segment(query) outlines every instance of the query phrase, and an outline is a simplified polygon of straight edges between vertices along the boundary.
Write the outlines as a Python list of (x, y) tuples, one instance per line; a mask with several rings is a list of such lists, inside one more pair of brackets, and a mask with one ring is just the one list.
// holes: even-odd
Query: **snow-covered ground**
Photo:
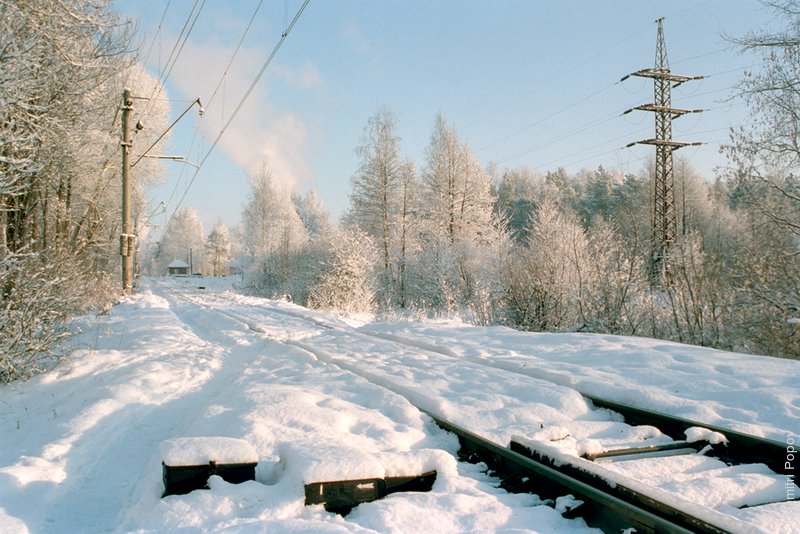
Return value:
[[(427, 532), (592, 532), (581, 520), (566, 520), (535, 496), (506, 494), (480, 467), (456, 462), (457, 440), (434, 425), (414, 405), (444, 416), (504, 445), (515, 435), (570, 456), (603, 447), (668, 440), (650, 427), (627, 427), (609, 412), (593, 408), (577, 390), (787, 442), (800, 439), (800, 362), (742, 355), (644, 339), (594, 335), (521, 333), (503, 328), (479, 328), (457, 323), (371, 323), (308, 310), (286, 303), (242, 296), (227, 290), (229, 279), (143, 279), (139, 292), (101, 317), (85, 317), (75, 322), (71, 356), (50, 372), (27, 382), (0, 386), (0, 532)], [(670, 478), (656, 466), (626, 472), (625, 462), (608, 468), (619, 476), (633, 476), (666, 492), (689, 491), (693, 500), (737, 516), (763, 532), (793, 532), (800, 520), (800, 502), (785, 503), (741, 510), (733, 507), (785, 499), (784, 479), (755, 468), (733, 473), (703, 457), (696, 456), (670, 467)], [(209, 490), (162, 498), (160, 445), (166, 440), (196, 435), (244, 439), (258, 454), (256, 481), (234, 486), (212, 476)], [(400, 493), (357, 507), (345, 518), (327, 512), (320, 506), (304, 506), (304, 483), (418, 474), (435, 469), (439, 475), (430, 493)], [(720, 468), (719, 476), (710, 483), (694, 476), (700, 465)]]

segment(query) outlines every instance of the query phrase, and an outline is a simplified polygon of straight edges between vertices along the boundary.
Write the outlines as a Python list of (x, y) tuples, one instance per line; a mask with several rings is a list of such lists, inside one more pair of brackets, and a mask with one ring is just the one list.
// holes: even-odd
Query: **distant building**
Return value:
[(189, 275), (190, 266), (185, 261), (176, 259), (167, 266), (169, 276), (182, 275)]

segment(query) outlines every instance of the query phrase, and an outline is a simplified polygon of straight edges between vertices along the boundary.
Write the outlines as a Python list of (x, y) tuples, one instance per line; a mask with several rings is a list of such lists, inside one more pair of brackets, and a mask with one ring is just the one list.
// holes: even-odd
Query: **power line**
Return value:
[(150, 43), (150, 45), (143, 61), (142, 62), (143, 65), (146, 65), (152, 52), (154, 46), (160, 32), (161, 32), (164, 20), (171, 4), (171, 0), (168, 0), (166, 4), (157, 28)]
[(185, 33), (188, 39), (188, 33), (186, 33), (188, 27), (193, 27), (192, 18), (197, 7), (199, 0), (195, 0), (194, 4), (186, 19), (179, 35), (175, 42), (166, 62), (160, 72), (158, 78), (161, 83), (165, 83), (166, 79), (165, 74), (174, 56), (177, 61), (176, 53), (180, 45), (182, 39)]
[[(614, 112), (576, 128), (537, 144), (513, 153), (498, 160), (497, 163), (503, 163), (531, 153), (584, 132), (601, 125), (607, 123), (621, 115), (621, 112)], [(740, 102), (735, 104), (730, 104), (705, 108), (704, 111), (712, 111), (731, 108), (742, 105)], [(718, 90), (701, 93), (704, 95), (728, 90), (731, 88), (724, 88)], [(637, 130), (638, 133), (645, 130)], [(595, 147), (591, 147), (587, 150), (590, 150)], [(701, 95), (692, 95), (696, 97)], [(627, 136), (621, 136), (619, 139)], [(585, 152), (585, 149), (580, 152)]]
[[(234, 61), (238, 54), (263, 3), (263, 0), (260, 0), (255, 9), (241, 37), (212, 94), (209, 98), (206, 104), (206, 109), (211, 107), (219, 90), (226, 78)], [(182, 167), (168, 200), (167, 199), (166, 205), (170, 204), (177, 193), (178, 189), (183, 178), (184, 172), (186, 168)], [(187, 149), (187, 156), (192, 151), (200, 131), (199, 125), (196, 125)]]
[[(630, 131), (624, 134), (616, 137), (596, 144), (585, 149), (580, 152), (582, 154), (597, 148), (621, 141), (630, 137)], [(571, 165), (592, 157), (599, 157), (623, 149), (623, 147), (618, 147), (602, 153), (603, 154), (597, 154), (593, 156), (583, 158), (577, 161), (571, 161), (564, 165)], [(545, 168), (564, 160), (574, 156), (575, 154), (574, 153), (549, 161), (540, 166)], [(647, 126), (634, 131), (633, 133), (640, 133), (648, 130), (650, 126)]]
[[(556, 82), (564, 78), (568, 75), (580, 69), (590, 63), (603, 56), (615, 48), (626, 43), (645, 31), (645, 28), (639, 31), (630, 33), (624, 38), (609, 46), (578, 64), (571, 68), (549, 79), (547, 83), (538, 87), (539, 91), (554, 84)], [(530, 93), (520, 97), (512, 102), (496, 108), (492, 111), (485, 113), (467, 125), (468, 127), (479, 123), (489, 116), (495, 114), (504, 107), (518, 103), (519, 101), (530, 97)]]
[(593, 93), (552, 113), (545, 116), (538, 120), (526, 125), (514, 132), (490, 144), (480, 148), (475, 152), (480, 152), (496, 145), (529, 129), (574, 107), (598, 95), (614, 86), (620, 82), (615, 82), (615, 83), (608, 85)]
[(147, 107), (145, 108), (144, 115), (150, 112), (153, 105), (154, 99), (158, 97), (163, 90), (170, 75), (181, 54), (188, 39), (197, 22), (202, 11), (205, 5), (206, 0), (203, 0), (198, 9), (198, 4), (201, 0), (196, 0), (187, 18), (164, 66), (158, 76), (158, 83), (155, 84), (151, 93)]
[(672, 61), (671, 63), (673, 66), (679, 64), (706, 57), (724, 52), (728, 49), (726, 48), (721, 48), (709, 52), (703, 53), (676, 61)]
[[(626, 37), (609, 46), (580, 63), (574, 67), (553, 78), (546, 84), (538, 88), (540, 89), (549, 86), (573, 72), (603, 56), (615, 48), (629, 41), (648, 30), (645, 27), (641, 30), (629, 33)], [(523, 132), (530, 128), (579, 104), (593, 97), (616, 84), (615, 83), (596, 92), (562, 109), (535, 122), (522, 127), (520, 129), (476, 150), (476, 152), (481, 152)], [(704, 0), (693, 5), (668, 15), (668, 18), (676, 17), (701, 6), (708, 3), (708, 0)], [(678, 63), (695, 59), (722, 52), (725, 49), (719, 49), (703, 54), (679, 60)], [(487, 116), (497, 112), (496, 108), (494, 112), (488, 112), (466, 126), (477, 124)], [(526, 95), (513, 102), (513, 104), (526, 97), (531, 95)]]
[[(629, 138), (631, 134), (643, 133), (648, 130), (649, 125), (607, 140), (576, 152), (550, 160), (538, 166), (546, 168), (580, 154), (580, 159), (568, 161), (560, 166), (570, 166), (594, 158), (606, 155), (622, 149), (616, 148), (597, 154), (589, 156), (584, 156), (585, 153), (606, 145)], [(503, 163), (531, 153), (578, 134), (599, 126), (619, 117), (620, 113), (613, 113), (548, 140), (500, 159), (497, 163)], [(743, 105), (743, 103), (735, 103), (707, 108), (703, 111), (711, 111), (727, 109)], [(701, 135), (707, 133), (729, 130), (729, 126), (692, 132), (696, 135)], [(704, 141), (704, 144), (710, 144), (714, 141)]]
[[(606, 116), (546, 141), (503, 157), (496, 163), (501, 163), (518, 158), (562, 140), (605, 123), (618, 116), (616, 112)], [(601, 93), (620, 82), (615, 83), (605, 87), (554, 112), (490, 144), (479, 148), (476, 153), (492, 147), (531, 128), (580, 104)], [(720, 71), (704, 76), (708, 78), (757, 66), (764, 63), (757, 64)], [(732, 90), (731, 86), (692, 95), (679, 100), (713, 94)], [(698, 55), (688, 59), (698, 58), (718, 53), (723, 50), (718, 50)], [(730, 106), (708, 108), (707, 111), (724, 109)]]
[(168, 225), (177, 212), (186, 196), (191, 188), (197, 176), (222, 137), (237, 115), (278, 52), (296, 24), (311, 0), (304, 0), (291, 22), (282, 33), (279, 40), (266, 60), (251, 84), (241, 98), (228, 120), (221, 129), (206, 153), (199, 163), (187, 187), (166, 224)]
[(223, 73), (219, 81), (207, 103), (207, 107), (211, 106), (212, 103), (224, 81), (247, 35), (264, 1), (260, 0), (253, 13), (231, 57), (223, 72)]
[(598, 126), (620, 116), (620, 112), (614, 112), (578, 128), (574, 129), (552, 138), (547, 141), (537, 144), (501, 158), (497, 163), (502, 163), (517, 158), (553, 144)]

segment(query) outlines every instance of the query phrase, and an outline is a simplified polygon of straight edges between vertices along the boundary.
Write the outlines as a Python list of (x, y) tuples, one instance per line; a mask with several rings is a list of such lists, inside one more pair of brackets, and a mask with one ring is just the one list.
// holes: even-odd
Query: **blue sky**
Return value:
[[(708, 109), (706, 113), (681, 117), (673, 123), (674, 139), (706, 143), (677, 152), (706, 177), (713, 178), (715, 168), (727, 164), (718, 147), (727, 140), (727, 128), (746, 122), (746, 108), (730, 94), (746, 68), (758, 69), (758, 58), (739, 54), (722, 38), (778, 24), (759, 2), (735, 0), (679, 1), (396, 1), (312, 0), (264, 75), (193, 181), (194, 167), (171, 162), (165, 184), (149, 191), (152, 208), (165, 201), (166, 215), (154, 217), (151, 223), (161, 226), (178, 206), (196, 208), (209, 232), (215, 221), (236, 225), (249, 191), (248, 176), (266, 166), (285, 187), (304, 191), (313, 188), (335, 219), (347, 208), (351, 177), (359, 165), (354, 151), (361, 142), (367, 120), (383, 105), (397, 114), (401, 151), (422, 170), (436, 115), (443, 114), (484, 163), (495, 162), (500, 170), (526, 166), (540, 173), (562, 167), (571, 172), (602, 165), (629, 173), (641, 172), (653, 147), (622, 148), (629, 142), (653, 136), (653, 115), (638, 111), (622, 117), (621, 111), (652, 101), (652, 82), (637, 77), (618, 84), (622, 76), (654, 64), (657, 17), (665, 17), (665, 37), (673, 73), (708, 76), (706, 80), (688, 83), (673, 92), (673, 106)], [(139, 0), (113, 3), (116, 9), (136, 22), (145, 64), (154, 75), (162, 71), (194, 6), (205, 4), (165, 83), (176, 118), (197, 95), (207, 104), (260, 0), (181, 0), (163, 1)], [(240, 51), (202, 119), (190, 112), (176, 128), (171, 145), (160, 151), (200, 162), (303, 1), (263, 2)]]

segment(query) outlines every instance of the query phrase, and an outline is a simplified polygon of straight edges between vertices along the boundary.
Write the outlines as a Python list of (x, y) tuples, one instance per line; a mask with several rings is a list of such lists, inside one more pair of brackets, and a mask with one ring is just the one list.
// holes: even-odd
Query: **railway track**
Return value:
[[(711, 470), (751, 470), (765, 478), (793, 480), (786, 458), (786, 445), (725, 429), (638, 408), (595, 396), (583, 395), (595, 407), (612, 411), (628, 425), (654, 427), (658, 434), (669, 436), (672, 441), (621, 448), (601, 447), (580, 457), (565, 455), (557, 447), (519, 437), (506, 444), (493, 442), (423, 407), (417, 407), (427, 414), (442, 428), (457, 435), (461, 446), (460, 455), (463, 460), (485, 463), (501, 481), (504, 489), (514, 492), (529, 492), (550, 499), (570, 517), (581, 516), (590, 525), (608, 532), (666, 532), (735, 533), (768, 532), (751, 523), (652, 486), (631, 476), (638, 462), (665, 462), (674, 462), (676, 458), (717, 458)], [(398, 337), (363, 332), (287, 310), (260, 307), (259, 314), (278, 314), (311, 324), (323, 331), (343, 331), (350, 335), (375, 337), (417, 351), (421, 350), (450, 358), (455, 357), (444, 348), (408, 342)], [(327, 357), (307, 344), (289, 339), (270, 338), (308, 350), (327, 362), (375, 382), (373, 374)], [(259, 322), (266, 318), (214, 308), (219, 312), (247, 325), (250, 330), (265, 333)], [(203, 300), (163, 286), (177, 295), (201, 304)], [(754, 506), (768, 507), (780, 503), (764, 501)], [(232, 301), (218, 295), (204, 295), (223, 301)], [(405, 397), (403, 389), (389, 388)], [(791, 501), (797, 508), (800, 517), (800, 502)], [(621, 465), (629, 466), (621, 470), (614, 467)]]

